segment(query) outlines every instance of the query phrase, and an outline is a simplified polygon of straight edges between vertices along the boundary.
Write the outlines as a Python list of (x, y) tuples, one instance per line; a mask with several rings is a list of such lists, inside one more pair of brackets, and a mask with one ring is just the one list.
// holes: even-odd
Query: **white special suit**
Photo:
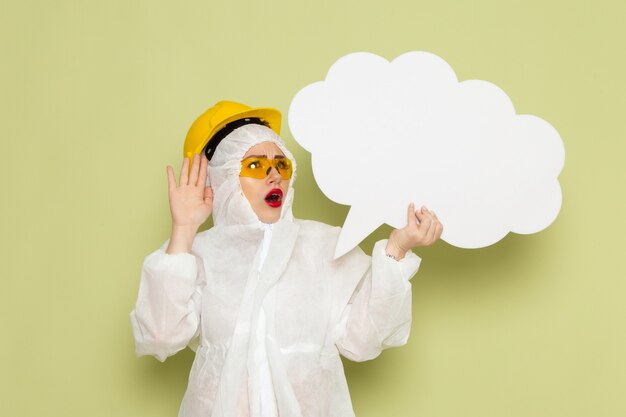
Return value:
[(294, 191), (291, 183), (283, 203), (281, 219), (273, 225), (264, 225), (259, 221), (242, 193), (239, 182), (240, 162), (249, 148), (263, 141), (275, 142), (290, 160), (295, 161), (281, 139), (271, 129), (258, 125), (245, 125), (232, 132), (218, 147), (209, 167), (209, 180), (214, 192), (214, 227), (196, 236), (191, 253), (166, 254), (163, 247), (145, 258), (136, 306), (130, 316), (138, 355), (152, 355), (162, 361), (189, 345), (197, 351), (179, 414), (183, 417), (279, 416), (284, 417), (343, 417), (354, 416), (345, 376), (339, 354), (357, 362), (375, 358), (384, 348), (406, 344), (411, 324), (411, 295), (409, 279), (417, 270), (420, 260), (410, 251), (401, 262), (385, 257), (386, 240), (376, 243), (371, 258), (357, 248), (334, 261), (333, 255), (339, 229), (318, 222), (293, 219), (291, 212)]

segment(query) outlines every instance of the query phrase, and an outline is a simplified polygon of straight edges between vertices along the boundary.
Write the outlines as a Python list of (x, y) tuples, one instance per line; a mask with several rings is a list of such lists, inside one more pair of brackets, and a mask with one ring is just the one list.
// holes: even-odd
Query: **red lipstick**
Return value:
[(273, 189), (265, 196), (265, 200), (267, 204), (271, 207), (276, 208), (280, 207), (282, 204), (283, 193), (281, 189), (277, 188), (274, 189)]

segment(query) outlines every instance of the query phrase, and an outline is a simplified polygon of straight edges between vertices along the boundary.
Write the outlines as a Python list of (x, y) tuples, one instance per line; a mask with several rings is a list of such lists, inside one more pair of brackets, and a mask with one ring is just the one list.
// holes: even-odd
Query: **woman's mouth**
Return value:
[(281, 189), (277, 188), (273, 189), (267, 194), (265, 198), (265, 202), (271, 207), (276, 208), (281, 206), (282, 204), (283, 193)]

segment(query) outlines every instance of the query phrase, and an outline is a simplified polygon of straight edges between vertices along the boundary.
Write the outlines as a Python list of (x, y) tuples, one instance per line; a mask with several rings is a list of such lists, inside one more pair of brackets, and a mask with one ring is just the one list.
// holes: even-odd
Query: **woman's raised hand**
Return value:
[(413, 202), (408, 206), (407, 219), (407, 225), (400, 229), (395, 229), (391, 234), (386, 249), (387, 254), (391, 255), (396, 259), (402, 259), (408, 251), (415, 247), (424, 246), (431, 246), (439, 239), (444, 228), (434, 212), (429, 211), (425, 206), (416, 211)]
[(167, 251), (169, 253), (190, 252), (193, 239), (198, 229), (208, 218), (212, 211), (212, 189), (206, 186), (207, 169), (208, 161), (204, 155), (195, 155), (190, 171), (188, 158), (184, 158), (180, 175), (179, 184), (177, 185), (172, 166), (167, 166), (169, 201), (172, 218), (172, 234)]

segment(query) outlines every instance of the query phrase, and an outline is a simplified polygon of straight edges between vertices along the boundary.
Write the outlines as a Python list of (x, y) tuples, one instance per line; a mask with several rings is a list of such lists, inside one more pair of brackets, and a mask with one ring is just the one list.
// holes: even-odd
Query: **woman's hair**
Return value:
[(265, 121), (259, 118), (243, 118), (229, 123), (212, 136), (212, 137), (205, 147), (204, 149), (204, 153), (208, 160), (210, 161), (213, 156), (217, 147), (221, 142), (224, 138), (236, 129), (242, 126), (250, 124), (256, 124), (265, 126), (269, 128), (269, 124)]

